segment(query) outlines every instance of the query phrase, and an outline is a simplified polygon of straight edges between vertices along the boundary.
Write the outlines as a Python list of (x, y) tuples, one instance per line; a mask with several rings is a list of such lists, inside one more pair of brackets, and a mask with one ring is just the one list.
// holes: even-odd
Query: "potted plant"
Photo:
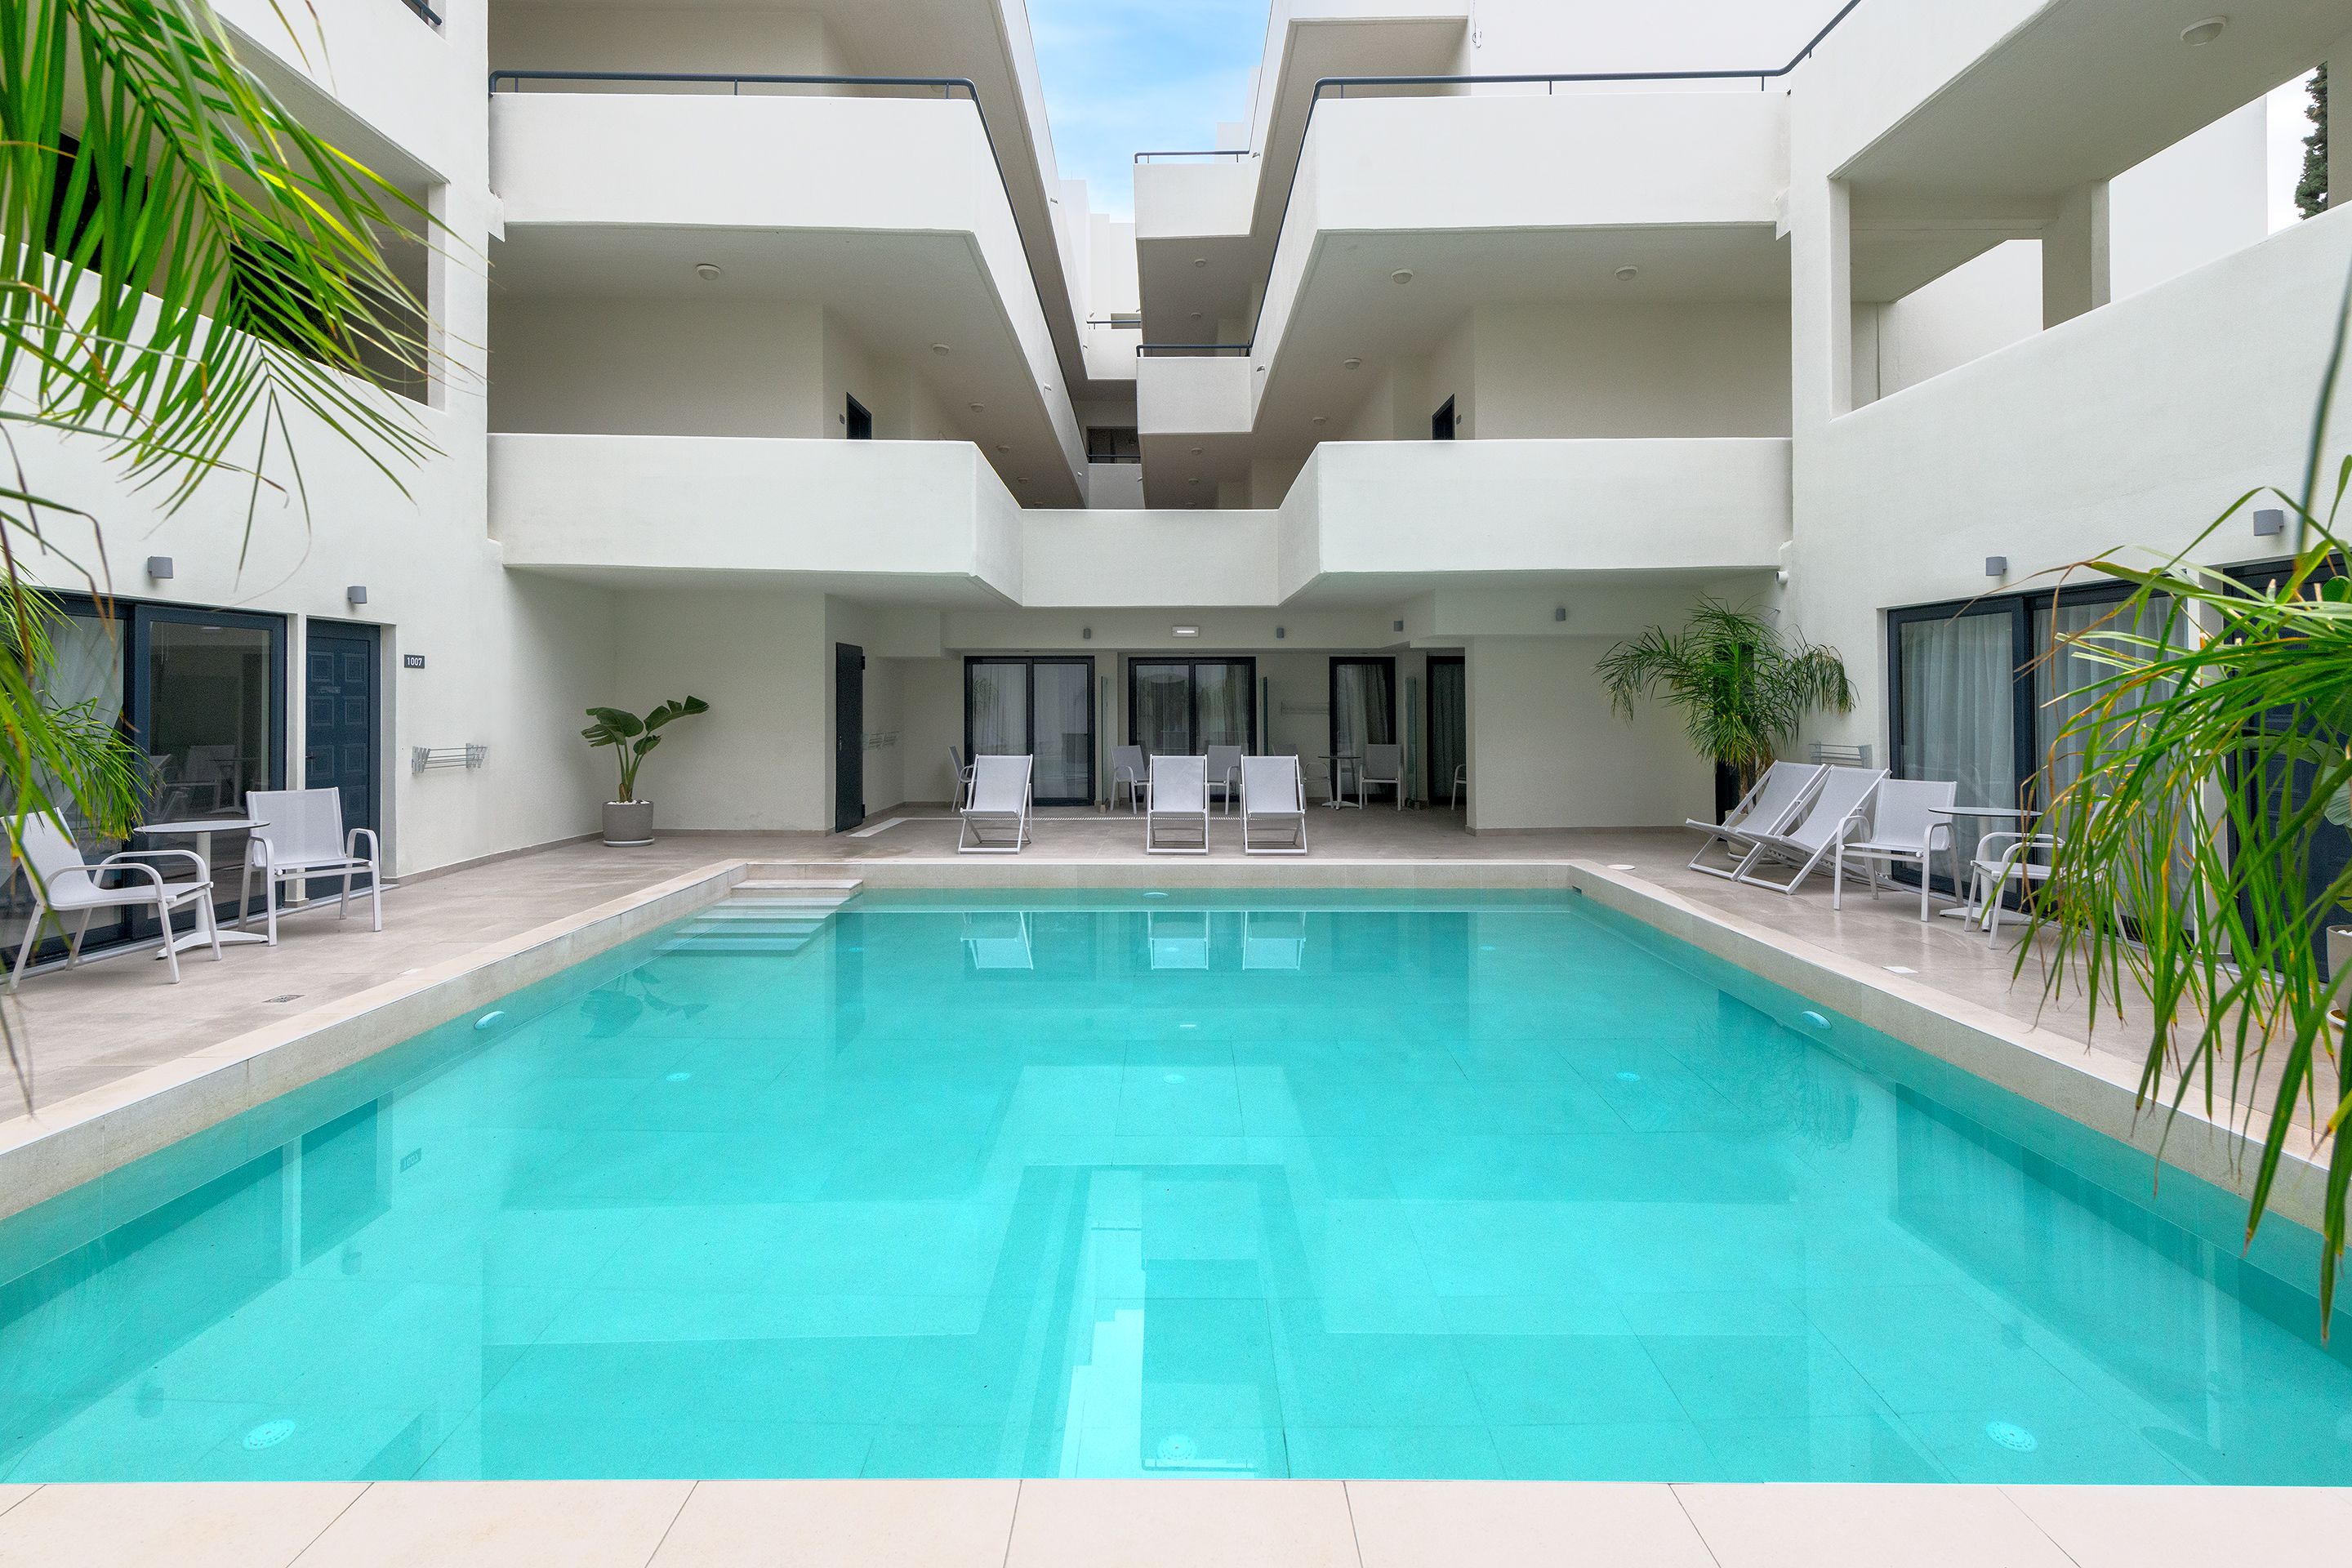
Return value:
[(1759, 611), (1735, 607), (1710, 597), (1701, 599), (1679, 635), (1655, 626), (1612, 648), (1596, 668), (1618, 710), (1631, 720), (1636, 698), (1662, 689), (1666, 700), (1685, 710), (1693, 744), (1717, 764), (1717, 818), (1743, 797), (1808, 712), (1820, 708), (1844, 714), (1853, 707), (1854, 692), (1838, 652), (1781, 629)]
[(635, 796), (637, 772), (646, 755), (661, 742), (660, 729), (676, 720), (709, 712), (709, 704), (691, 695), (661, 703), (642, 717), (612, 707), (594, 707), (584, 710), (593, 722), (581, 732), (593, 746), (615, 748), (618, 764), (617, 797), (603, 807), (604, 841), (610, 846), (638, 846), (653, 842), (653, 803)]

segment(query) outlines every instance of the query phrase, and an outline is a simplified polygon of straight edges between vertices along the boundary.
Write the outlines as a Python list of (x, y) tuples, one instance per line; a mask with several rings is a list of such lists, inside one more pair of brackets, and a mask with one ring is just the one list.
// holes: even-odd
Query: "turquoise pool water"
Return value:
[(69, 1194), (0, 1226), (0, 1476), (11, 1479), (733, 1476), (1339, 1476), (2352, 1483), (2352, 1320), (2323, 1349), (2311, 1295), (2315, 1238), (2280, 1224), (2242, 1261), (2237, 1200), (2174, 1173), (2155, 1195), (2147, 1160), (1570, 895), (865, 895), (793, 952), (710, 952), (665, 933), (513, 998)]

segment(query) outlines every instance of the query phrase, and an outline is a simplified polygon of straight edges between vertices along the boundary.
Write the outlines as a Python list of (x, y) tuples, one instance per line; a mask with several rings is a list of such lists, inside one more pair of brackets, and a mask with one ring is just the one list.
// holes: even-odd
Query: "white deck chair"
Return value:
[(1449, 809), (1459, 809), (1462, 794), (1467, 786), (1468, 779), (1467, 763), (1464, 762), (1456, 764), (1453, 772), (1450, 792)]
[[(1803, 764), (1782, 761), (1773, 763), (1720, 824), (1686, 819), (1686, 826), (1707, 836), (1687, 865), (1689, 869), (1728, 879), (1738, 879), (1747, 867), (1760, 837), (1790, 828), (1820, 787), (1827, 771), (1823, 764)], [(1710, 865), (1706, 858), (1720, 844), (1731, 858), (1729, 865)]]
[(1369, 743), (1364, 748), (1363, 759), (1356, 773), (1360, 806), (1365, 803), (1367, 787), (1373, 784), (1394, 785), (1397, 809), (1401, 812), (1405, 800), (1402, 746), (1391, 743)]
[(1241, 775), (1241, 824), (1245, 854), (1307, 854), (1303, 777), (1297, 756), (1260, 756), (1243, 759)]
[[(379, 839), (372, 828), (343, 828), (340, 789), (316, 789), (249, 792), (246, 797), (248, 815), (261, 824), (249, 835), (245, 866), (241, 874), (236, 926), (246, 925), (251, 876), (257, 870), (263, 874), (267, 935), (270, 945), (278, 942), (278, 886), (290, 880), (299, 886), (310, 878), (341, 877), (338, 919), (347, 916), (353, 876), (367, 874), (373, 931), (383, 931)], [(367, 839), (367, 853), (360, 853), (361, 838)]]
[[(1210, 813), (1203, 758), (1195, 756), (1155, 756), (1150, 759), (1145, 816), (1147, 854), (1209, 854)], [(1169, 827), (1190, 827), (1197, 823), (1199, 843), (1164, 843), (1161, 836)]]
[(1245, 754), (1244, 746), (1231, 744), (1213, 744), (1206, 747), (1205, 775), (1208, 788), (1213, 792), (1220, 792), (1228, 815), (1232, 813), (1237, 803), (1241, 772)]
[(950, 803), (958, 811), (969, 803), (969, 795), (972, 775), (972, 768), (964, 763), (957, 747), (951, 744), (946, 748), (950, 760), (951, 773), (955, 780), (954, 797)]
[(1995, 945), (2005, 911), (2002, 900), (2011, 880), (2018, 882), (2021, 908), (2032, 898), (2036, 888), (2046, 884), (2053, 875), (2058, 841), (2054, 834), (2000, 832), (1984, 835), (1978, 842), (1973, 858), (1967, 901), (1988, 933), (1989, 945)]
[[(210, 868), (191, 850), (142, 851), (136, 859), (121, 853), (94, 864), (85, 863), (79, 847), (51, 816), (30, 816), (18, 819), (24, 866), (32, 889), (33, 907), (7, 986), (14, 992), (48, 915), (73, 912), (79, 916), (69, 944), (68, 967), (76, 967), (91, 913), (101, 909), (146, 908), (153, 910), (162, 929), (162, 955), (167, 959), (172, 983), (181, 980), (171, 916), (182, 908), (194, 906), (197, 931), (208, 938), (216, 962), (221, 954), (212, 900)], [(196, 880), (169, 884), (148, 858), (184, 858), (197, 868)], [(127, 880), (112, 889), (100, 886), (106, 876), (121, 876)]]
[[(1831, 764), (1817, 793), (1796, 823), (1783, 833), (1759, 835), (1738, 879), (1785, 894), (1792, 893), (1831, 856), (1839, 842), (1860, 836), (1866, 821), (1869, 802), (1886, 775), (1885, 771)], [(1778, 866), (1787, 876), (1783, 881), (1759, 873), (1767, 866)]]
[[(1018, 854), (1031, 840), (1032, 784), (1034, 756), (982, 755), (972, 758), (973, 773), (969, 799), (960, 811), (959, 852)], [(991, 832), (1000, 835), (1000, 841), (991, 842)], [(1009, 833), (1012, 842), (1001, 842), (1002, 836)]]
[(1110, 804), (1115, 808), (1118, 790), (1123, 784), (1128, 789), (1131, 815), (1139, 812), (1147, 784), (1148, 766), (1142, 746), (1137, 745), (1114, 745), (1111, 749), (1111, 783)]
[(1147, 946), (1150, 969), (1157, 971), (1208, 971), (1212, 936), (1210, 912), (1202, 910), (1147, 911)]
[(1851, 841), (1840, 841), (1833, 850), (1832, 909), (1840, 908), (1843, 876), (1847, 860), (1864, 861), (1872, 897), (1875, 899), (1882, 880), (1881, 867), (1890, 871), (1895, 863), (1916, 864), (1920, 876), (1920, 921), (1929, 920), (1930, 863), (1934, 851), (1952, 847), (1952, 820), (1947, 810), (1956, 803), (1958, 783), (1886, 778), (1872, 797), (1863, 836)]

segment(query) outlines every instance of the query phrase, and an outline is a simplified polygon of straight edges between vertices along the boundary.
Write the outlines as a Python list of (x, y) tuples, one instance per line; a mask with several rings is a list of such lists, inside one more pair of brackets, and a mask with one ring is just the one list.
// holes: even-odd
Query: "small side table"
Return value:
[[(269, 825), (265, 821), (242, 817), (227, 818), (202, 818), (142, 825), (135, 830), (140, 836), (194, 837), (194, 852), (209, 872), (212, 866), (211, 841), (215, 833), (247, 831)], [(266, 935), (222, 927), (216, 934), (221, 944), (268, 944)], [(173, 950), (181, 952), (209, 945), (213, 937), (200, 930), (173, 939)], [(215, 898), (214, 924), (218, 925), (217, 902)], [(164, 955), (159, 951), (156, 956), (160, 961)]]

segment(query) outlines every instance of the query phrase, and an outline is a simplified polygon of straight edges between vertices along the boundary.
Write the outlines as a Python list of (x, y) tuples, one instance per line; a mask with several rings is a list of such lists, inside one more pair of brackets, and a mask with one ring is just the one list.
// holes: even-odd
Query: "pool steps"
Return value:
[(697, 957), (789, 956), (807, 944), (833, 913), (856, 895), (864, 884), (858, 879), (751, 879), (735, 884), (726, 898), (700, 912), (659, 949), (666, 955)]

